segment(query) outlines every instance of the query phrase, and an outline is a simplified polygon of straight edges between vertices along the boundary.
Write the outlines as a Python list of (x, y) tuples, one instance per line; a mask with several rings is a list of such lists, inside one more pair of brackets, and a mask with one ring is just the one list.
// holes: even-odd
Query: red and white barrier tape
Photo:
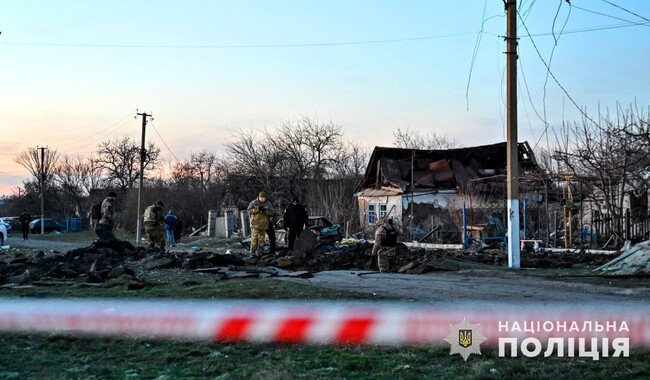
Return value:
[[(104, 335), (232, 341), (330, 344), (441, 345), (450, 333), (450, 325), (458, 325), (464, 318), (473, 324), (480, 324), (481, 332), (487, 339), (486, 344), (495, 346), (499, 337), (522, 337), (533, 336), (540, 339), (554, 337), (613, 337), (628, 336), (632, 345), (650, 346), (650, 311), (648, 307), (630, 303), (602, 305), (575, 305), (571, 304), (528, 306), (508, 304), (493, 304), (481, 307), (466, 303), (455, 303), (435, 305), (404, 303), (229, 301), (195, 301), (89, 300), (29, 300), (0, 298), (0, 331), (13, 332), (59, 332)], [(605, 326), (614, 322), (620, 327), (624, 321), (628, 331), (568, 331), (573, 322), (583, 327)], [(524, 331), (499, 331), (500, 325), (518, 323), (523, 330), (523, 323), (539, 321), (535, 334)], [(566, 323), (565, 331), (547, 331), (539, 328), (546, 321)]]

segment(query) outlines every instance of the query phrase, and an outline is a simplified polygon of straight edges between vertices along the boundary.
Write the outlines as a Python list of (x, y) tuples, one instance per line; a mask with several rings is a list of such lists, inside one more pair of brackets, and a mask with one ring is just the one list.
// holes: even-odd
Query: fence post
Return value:
[(465, 249), (469, 248), (469, 242), (467, 230), (467, 224), (466, 205), (464, 201), (463, 205), (462, 210), (463, 234), (463, 244)]
[(525, 198), (523, 201), (523, 238), (526, 239), (527, 239), (527, 201)]
[(631, 220), (630, 209), (626, 209), (625, 216), (625, 221), (626, 227), (625, 225), (626, 235), (626, 240), (631, 240)]
[(557, 247), (557, 234), (558, 230), (557, 225), (557, 210), (554, 210), (553, 214), (554, 222), (554, 241), (553, 246), (556, 247)]

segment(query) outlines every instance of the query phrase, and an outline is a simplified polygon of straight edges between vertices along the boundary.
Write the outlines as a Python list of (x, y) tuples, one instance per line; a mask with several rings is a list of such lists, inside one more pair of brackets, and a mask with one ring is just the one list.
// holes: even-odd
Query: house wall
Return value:
[[(386, 218), (392, 218), (397, 224), (401, 224), (402, 216), (402, 194), (387, 196), (375, 196), (371, 197), (367, 196), (358, 196), (359, 214), (360, 227), (363, 229), (374, 227), (374, 223), (377, 217)], [(370, 214), (374, 208), (374, 218)]]

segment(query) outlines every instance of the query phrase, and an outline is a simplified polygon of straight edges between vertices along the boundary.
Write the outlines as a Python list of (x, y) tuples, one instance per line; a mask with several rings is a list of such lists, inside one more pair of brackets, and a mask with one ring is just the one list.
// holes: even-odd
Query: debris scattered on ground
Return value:
[[(19, 252), (0, 262), (0, 286), (7, 288), (21, 286), (49, 286), (66, 283), (104, 284), (108, 286), (124, 286), (130, 289), (140, 289), (148, 285), (142, 278), (144, 272), (173, 268), (201, 273), (212, 273), (219, 279), (254, 277), (309, 277), (315, 272), (330, 270), (377, 270), (377, 259), (371, 255), (373, 243), (363, 240), (347, 239), (338, 244), (325, 245), (312, 234), (302, 234), (296, 242), (295, 249), (290, 252), (284, 247), (280, 247), (277, 254), (272, 255), (267, 252), (260, 257), (250, 257), (247, 251), (230, 249), (224, 254), (195, 249), (185, 252), (135, 247), (127, 241), (105, 242), (96, 242), (87, 247), (74, 249), (64, 253), (52, 251), (46, 255), (43, 251), (28, 256)], [(502, 250), (410, 250), (401, 243), (387, 251), (392, 272), (412, 274), (422, 274), (437, 271), (456, 271), (462, 263), (472, 262), (482, 264), (501, 266), (507, 265), (507, 253)], [(565, 268), (578, 264), (601, 265), (611, 260), (614, 255), (591, 254), (583, 252), (542, 253), (522, 252), (521, 262), (523, 267), (534, 268)], [(634, 273), (650, 271), (650, 248), (646, 242), (635, 246), (625, 257), (612, 262), (624, 264)], [(613, 264), (600, 268), (607, 268), (607, 273), (622, 273)]]
[(645, 241), (632, 246), (623, 252), (616, 258), (594, 270), (596, 272), (609, 275), (650, 275), (650, 241)]

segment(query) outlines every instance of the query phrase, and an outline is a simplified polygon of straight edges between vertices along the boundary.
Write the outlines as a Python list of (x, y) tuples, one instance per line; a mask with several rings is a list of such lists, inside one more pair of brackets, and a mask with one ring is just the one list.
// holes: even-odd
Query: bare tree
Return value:
[[(273, 131), (238, 131), (234, 133), (235, 140), (227, 146), (228, 162), (234, 170), (229, 174), (238, 174), (230, 177), (229, 184), (239, 188), (242, 197), (254, 196), (250, 190), (251, 183), (271, 193), (275, 205), (281, 208), (289, 202), (292, 196), (299, 196), (306, 200), (310, 209), (348, 220), (357, 220), (342, 214), (354, 209), (355, 203), (352, 195), (367, 165), (368, 153), (361, 147), (344, 141), (341, 127), (332, 122), (323, 123), (304, 117), (294, 121), (285, 121)], [(341, 210), (334, 211), (335, 207)]]
[(172, 174), (172, 180), (176, 182), (183, 182), (187, 186), (205, 191), (213, 183), (224, 178), (222, 170), (223, 166), (215, 154), (204, 150), (198, 153), (192, 153), (190, 159), (184, 162), (180, 162), (175, 165)]
[(393, 132), (393, 137), (394, 139), (393, 144), (395, 147), (409, 149), (418, 149), (439, 150), (450, 149), (458, 147), (458, 143), (453, 139), (450, 138), (445, 135), (439, 135), (434, 131), (424, 135), (421, 134), (416, 131), (412, 130), (408, 127), (404, 130), (398, 127), (396, 132)]
[(277, 180), (281, 172), (280, 168), (282, 167), (286, 155), (281, 151), (275, 148), (274, 144), (270, 140), (270, 135), (266, 132), (237, 130), (233, 133), (236, 140), (226, 145), (226, 149), (228, 153), (229, 162), (232, 166), (234, 172), (244, 176), (249, 176), (259, 188), (271, 193), (281, 192), (283, 187)]
[(360, 180), (363, 178), (370, 155), (369, 149), (358, 144), (349, 142), (343, 144), (342, 148), (337, 152), (336, 157), (332, 162), (330, 169), (334, 177), (339, 178), (351, 178), (356, 180)]
[[(100, 143), (98, 147), (98, 157), (95, 163), (104, 171), (108, 185), (118, 187), (124, 194), (128, 190), (134, 188), (136, 183), (139, 179), (140, 151), (140, 146), (128, 137), (124, 137), (119, 139), (111, 140)], [(144, 164), (144, 169), (145, 173), (156, 169), (160, 161), (160, 149), (156, 147), (153, 143), (149, 143), (146, 152)]]
[(41, 163), (41, 154), (40, 150), (36, 148), (31, 148), (20, 153), (14, 158), (14, 162), (18, 163), (30, 172), (36, 179), (39, 184), (42, 178), (46, 186), (53, 180), (52, 176), (57, 162), (59, 158), (59, 152), (55, 149), (47, 149), (43, 151), (43, 159)]
[(56, 166), (54, 173), (54, 182), (64, 194), (75, 202), (78, 210), (82, 210), (82, 202), (89, 194), (90, 189), (92, 189), (96, 183), (95, 181), (99, 174), (99, 168), (93, 165), (93, 159), (83, 157), (79, 155), (75, 156), (63, 155), (62, 159)]
[[(643, 120), (634, 112), (630, 110), (624, 111), (619, 108), (615, 117), (608, 114), (602, 115), (597, 123), (590, 119), (584, 119), (580, 122), (566, 127), (567, 134), (560, 138), (553, 157), (558, 163), (558, 169), (565, 172), (560, 174), (574, 176), (592, 189), (584, 195), (586, 199), (591, 199), (598, 208), (615, 220), (623, 217), (625, 196), (632, 190), (642, 187), (646, 190), (648, 183), (647, 168), (650, 161), (647, 138), (642, 129), (647, 125), (648, 119)], [(620, 236), (622, 231), (610, 231)]]

